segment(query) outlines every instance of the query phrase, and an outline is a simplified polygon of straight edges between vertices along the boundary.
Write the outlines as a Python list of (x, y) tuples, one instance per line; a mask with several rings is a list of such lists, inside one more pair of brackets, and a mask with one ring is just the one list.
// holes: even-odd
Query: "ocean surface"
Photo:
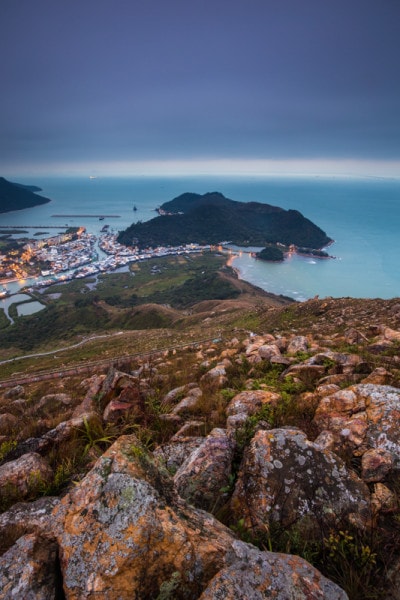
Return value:
[[(382, 298), (400, 297), (400, 179), (385, 179), (375, 178), (353, 179), (329, 178), (191, 177), (180, 177), (88, 178), (42, 177), (18, 178), (18, 182), (42, 187), (41, 195), (51, 198), (50, 203), (21, 211), (0, 214), (0, 225), (39, 225), (46, 231), (55, 235), (58, 229), (45, 229), (50, 226), (85, 225), (90, 232), (99, 233), (104, 224), (109, 224), (111, 230), (118, 231), (139, 220), (143, 221), (156, 217), (155, 209), (163, 203), (187, 191), (199, 193), (217, 191), (234, 200), (263, 202), (289, 209), (296, 209), (323, 229), (336, 242), (327, 249), (336, 259), (319, 259), (294, 256), (279, 265), (256, 260), (244, 251), (234, 260), (233, 265), (240, 273), (240, 277), (268, 291), (289, 296), (301, 301), (316, 296)], [(54, 217), (55, 214), (68, 215), (120, 215), (112, 218), (84, 217), (75, 216)]]

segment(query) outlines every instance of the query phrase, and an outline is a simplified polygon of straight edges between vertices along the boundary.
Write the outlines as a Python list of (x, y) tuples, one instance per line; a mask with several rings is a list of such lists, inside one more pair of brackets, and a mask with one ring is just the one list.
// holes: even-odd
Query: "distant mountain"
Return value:
[(28, 186), (11, 182), (0, 176), (0, 213), (24, 209), (50, 202), (50, 199), (37, 195), (35, 192), (42, 190), (36, 186)]
[(133, 224), (119, 234), (118, 242), (128, 245), (135, 243), (141, 247), (167, 245), (176, 245), (188, 243), (213, 244), (225, 241), (244, 246), (264, 246), (271, 243), (292, 244), (309, 248), (320, 249), (333, 241), (319, 227), (306, 218), (298, 210), (287, 210), (267, 204), (255, 202), (241, 202), (230, 200), (218, 192), (203, 194), (185, 193), (174, 199), (163, 204), (159, 209), (160, 216), (146, 222)]

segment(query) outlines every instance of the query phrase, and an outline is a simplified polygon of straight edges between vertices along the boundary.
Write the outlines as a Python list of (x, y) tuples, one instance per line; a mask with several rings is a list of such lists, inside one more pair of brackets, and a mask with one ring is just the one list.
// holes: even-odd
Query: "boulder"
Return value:
[(53, 600), (59, 588), (57, 562), (57, 547), (55, 543), (32, 534), (19, 538), (15, 544), (0, 557), (0, 596), (2, 600), (13, 600), (17, 599), (32, 600)]
[(360, 522), (365, 524), (369, 518), (370, 493), (367, 487), (353, 472), (348, 470), (342, 460), (332, 452), (323, 449), (307, 439), (305, 434), (297, 429), (275, 429), (267, 431), (261, 430), (256, 433), (245, 451), (231, 503), (234, 514), (237, 519), (243, 519), (247, 527), (263, 532), (272, 520), (287, 527), (305, 518), (319, 522), (325, 521), (334, 523), (346, 518), (356, 523)]
[(205, 437), (190, 437), (182, 438), (168, 444), (163, 444), (155, 449), (153, 453), (155, 459), (157, 463), (165, 467), (169, 473), (175, 474), (182, 465), (189, 457), (204, 441)]
[(297, 556), (266, 552), (261, 552), (255, 548), (239, 541), (235, 541), (227, 557), (227, 566), (216, 574), (198, 600), (263, 600), (270, 598), (276, 600), (348, 600), (347, 594), (303, 559)]
[(217, 387), (222, 387), (227, 384), (228, 380), (226, 374), (226, 369), (225, 364), (221, 363), (208, 371), (200, 378), (203, 383), (210, 383)]
[(307, 351), (309, 347), (308, 341), (306, 337), (299, 335), (301, 336), (296, 336), (290, 340), (290, 341), (287, 347), (287, 354), (290, 355), (294, 355), (298, 353), (299, 352), (307, 352)]
[(325, 397), (320, 402), (315, 414), (314, 421), (320, 430), (328, 429), (335, 435), (335, 443), (334, 450), (340, 452), (345, 446), (357, 455), (362, 455), (369, 449), (379, 449), (387, 452), (392, 456), (393, 469), (400, 470), (400, 438), (398, 426), (400, 415), (400, 389), (389, 386), (370, 384), (358, 384)]
[(280, 399), (280, 395), (274, 392), (261, 390), (249, 390), (240, 392), (233, 397), (226, 408), (226, 413), (228, 417), (233, 415), (244, 414), (248, 416), (255, 414), (265, 405), (276, 405)]
[(266, 360), (270, 360), (274, 357), (277, 358), (275, 357), (281, 358), (282, 356), (281, 352), (277, 345), (275, 344), (269, 344), (265, 345), (265, 344), (258, 348), (258, 354), (262, 359)]
[(383, 448), (371, 448), (362, 455), (361, 466), (362, 471), (361, 474), (363, 480), (368, 483), (379, 482), (383, 480), (388, 473), (392, 470), (393, 464), (393, 457), (391, 453)]
[(189, 390), (188, 395), (183, 398), (172, 410), (172, 414), (177, 415), (196, 409), (199, 403), (202, 396), (202, 390), (197, 387)]
[(34, 407), (33, 410), (35, 414), (56, 414), (63, 410), (70, 407), (72, 401), (70, 395), (63, 393), (57, 393), (55, 394), (48, 394), (42, 397), (39, 401)]
[(217, 428), (212, 431), (198, 448), (192, 452), (176, 473), (174, 477), (175, 486), (179, 494), (194, 506), (207, 510), (211, 510), (224, 502), (224, 494), (221, 490), (225, 487), (229, 486), (235, 445), (234, 441), (230, 438), (225, 430)]
[(21, 385), (17, 385), (7, 390), (4, 394), (4, 398), (7, 399), (12, 399), (23, 398), (25, 392), (23, 386)]
[(55, 507), (59, 502), (59, 498), (53, 497), (42, 497), (35, 501), (23, 503), (21, 502), (15, 504), (7, 511), (0, 515), (0, 555), (15, 543), (17, 539), (27, 534), (34, 534), (42, 538), (47, 537), (52, 538), (53, 521), (52, 512)]
[(190, 507), (174, 492), (171, 480), (157, 468), (135, 437), (131, 435), (119, 438), (97, 462), (85, 478), (68, 494), (63, 498), (52, 514), (58, 526), (57, 535), (65, 596), (82, 600), (95, 597), (119, 600), (138, 598), (156, 598), (163, 586), (178, 583), (180, 591), (175, 594), (176, 598), (197, 598), (217, 571), (224, 566), (224, 557), (234, 538), (230, 531), (208, 514)]
[(32, 452), (23, 455), (19, 458), (13, 461), (8, 462), (0, 466), (0, 491), (5, 498), (14, 499), (22, 499), (37, 491), (39, 487), (50, 482), (53, 475), (52, 470), (47, 460), (36, 453)]

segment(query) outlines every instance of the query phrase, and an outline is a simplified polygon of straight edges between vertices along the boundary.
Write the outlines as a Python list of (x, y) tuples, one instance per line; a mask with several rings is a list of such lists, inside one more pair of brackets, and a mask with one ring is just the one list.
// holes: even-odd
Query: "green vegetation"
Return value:
[(266, 204), (253, 202), (249, 203), (237, 202), (226, 198), (217, 192), (202, 195), (186, 193), (162, 205), (161, 209), (167, 213), (146, 222), (133, 224), (118, 235), (118, 242), (128, 245), (136, 244), (141, 247), (170, 245), (174, 246), (187, 243), (212, 244), (228, 241), (242, 246), (255, 245), (262, 246), (279, 242), (285, 245), (294, 244), (318, 249), (326, 245), (331, 241), (322, 230), (295, 210), (286, 210)]
[(280, 249), (275, 246), (268, 246), (256, 254), (256, 257), (262, 260), (277, 262), (284, 260), (284, 254), (281, 249)]
[[(226, 258), (221, 255), (209, 253), (202, 255), (156, 259), (134, 264), (132, 272), (100, 275), (96, 289), (90, 290), (87, 284), (93, 283), (93, 279), (72, 281), (67, 284), (51, 286), (43, 295), (48, 307), (32, 315), (17, 317), (15, 308), (13, 315), (17, 320), (12, 326), (0, 311), (0, 328), (3, 328), (1, 343), (2, 349), (17, 348), (26, 351), (61, 340), (71, 340), (77, 336), (98, 332), (134, 329), (151, 329), (173, 327), (180, 316), (177, 310), (186, 309), (203, 300), (235, 298), (241, 293), (229, 279), (221, 276), (220, 271), (225, 272), (224, 263)], [(52, 297), (56, 293), (62, 294), (59, 298)], [(29, 337), (25, 334), (29, 329)]]

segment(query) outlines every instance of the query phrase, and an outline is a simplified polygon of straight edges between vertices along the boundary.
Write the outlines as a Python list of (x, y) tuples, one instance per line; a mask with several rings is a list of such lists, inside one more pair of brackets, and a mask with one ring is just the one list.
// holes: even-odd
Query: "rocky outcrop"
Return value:
[(300, 557), (266, 552), (259, 552), (255, 548), (241, 542), (235, 541), (228, 555), (228, 565), (216, 574), (206, 589), (200, 597), (200, 600), (216, 600), (220, 599), (229, 600), (263, 600), (267, 598), (282, 600), (294, 599), (299, 600), (348, 600), (347, 594), (337, 586), (323, 576)]
[(243, 519), (250, 530), (267, 531), (272, 521), (288, 527), (306, 518), (317, 523), (326, 522), (336, 523), (346, 520), (362, 525), (369, 521), (370, 495), (367, 486), (352, 472), (348, 470), (340, 458), (328, 450), (323, 450), (308, 440), (302, 431), (294, 429), (277, 429), (266, 431), (260, 430), (255, 435), (245, 452), (231, 504), (236, 519)]
[(66, 496), (56, 508), (53, 515), (58, 524), (57, 541), (60, 548), (65, 597), (82, 599), (96, 596), (109, 599), (156, 598), (161, 587), (172, 581), (175, 573), (179, 573), (179, 589), (174, 598), (197, 598), (211, 578), (224, 565), (224, 557), (233, 540), (232, 534), (208, 514), (189, 507), (174, 493), (171, 481), (155, 467), (134, 436), (126, 436), (119, 439), (97, 462), (93, 469), (78, 486)]
[(320, 430), (328, 430), (333, 434), (334, 442), (332, 448), (339, 453), (346, 448), (357, 456), (363, 456), (367, 451), (376, 450), (372, 455), (375, 468), (371, 465), (371, 452), (364, 460), (364, 471), (367, 476), (367, 480), (371, 481), (371, 468), (375, 473), (372, 480), (377, 481), (376, 477), (384, 477), (391, 468), (400, 470), (400, 441), (398, 425), (400, 417), (400, 391), (395, 387), (370, 384), (358, 384), (324, 397), (320, 402), (315, 415), (315, 422)]
[[(298, 556), (261, 551), (267, 548), (308, 554), (327, 576), (349, 575), (359, 553), (373, 553), (369, 566), (357, 563), (357, 577), (370, 587), (357, 597), (373, 596), (375, 583), (383, 598), (395, 598), (397, 577), (400, 444), (398, 429), (400, 413), (399, 371), (400, 304), (388, 303), (387, 325), (380, 316), (372, 322), (368, 305), (357, 301), (324, 299), (267, 312), (272, 324), (262, 336), (236, 330), (231, 342), (215, 341), (146, 357), (131, 364), (128, 360), (87, 379), (40, 384), (28, 382), (0, 394), (0, 500), (4, 513), (0, 515), (0, 598), (47, 598), (174, 599), (178, 600), (230, 598), (257, 600), (265, 597), (345, 600), (346, 594)], [(331, 537), (343, 541), (340, 552), (329, 545)], [(35, 499), (47, 491), (60, 496)], [(365, 309), (356, 322), (354, 316), (361, 304)], [(339, 570), (331, 567), (340, 554)], [(121, 435), (135, 430), (138, 437)], [(9, 504), (24, 498), (32, 502)], [(250, 540), (262, 549), (243, 543)]]

